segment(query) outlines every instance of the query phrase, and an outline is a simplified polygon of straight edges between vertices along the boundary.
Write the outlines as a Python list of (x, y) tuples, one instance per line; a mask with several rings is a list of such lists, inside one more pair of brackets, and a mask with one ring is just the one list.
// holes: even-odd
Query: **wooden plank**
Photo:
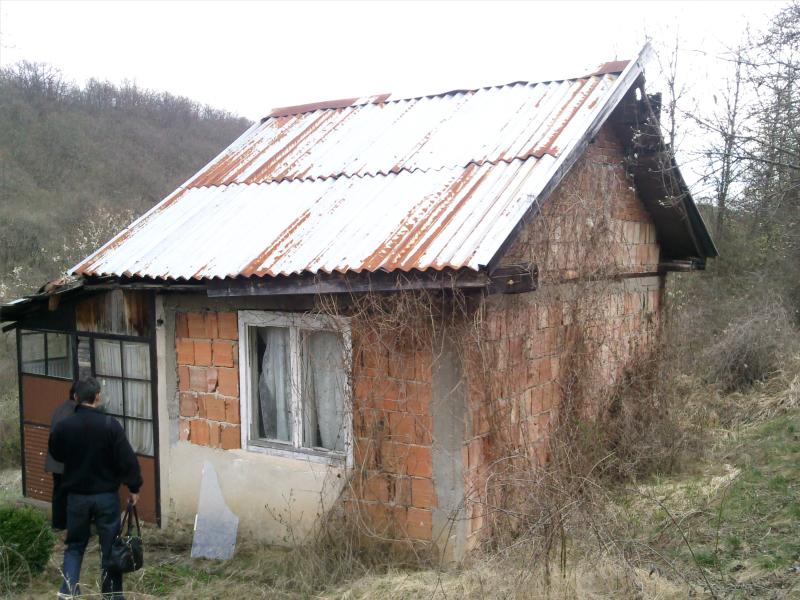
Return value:
[(154, 329), (152, 321), (152, 293), (147, 291), (116, 289), (90, 296), (79, 301), (75, 309), (76, 327), (78, 331), (82, 331), (130, 336), (149, 337)]
[(304, 295), (396, 291), (406, 289), (431, 289), (486, 288), (491, 281), (486, 274), (481, 272), (458, 272), (450, 270), (440, 271), (431, 270), (423, 272), (409, 273), (384, 273), (312, 275), (303, 275), (269, 278), (255, 278), (228, 280), (213, 280), (208, 283), (208, 297), (253, 296)]

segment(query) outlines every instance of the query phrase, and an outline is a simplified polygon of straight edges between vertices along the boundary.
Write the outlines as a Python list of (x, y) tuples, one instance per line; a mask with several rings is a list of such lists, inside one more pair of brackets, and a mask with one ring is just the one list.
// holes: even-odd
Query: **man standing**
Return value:
[[(51, 508), (52, 518), (52, 528), (57, 531), (66, 530), (66, 512), (67, 496), (62, 487), (61, 482), (64, 465), (54, 459), (48, 451), (45, 462), (45, 472), (52, 473), (53, 485)], [(77, 382), (73, 382), (69, 394), (69, 398), (55, 410), (51, 420), (50, 432), (52, 432), (57, 424), (70, 416), (74, 414), (77, 403), (76, 396), (76, 388)]]
[(100, 410), (102, 402), (100, 384), (92, 377), (79, 380), (77, 387), (78, 404), (74, 415), (58, 423), (50, 435), (49, 450), (55, 460), (64, 463), (62, 486), (67, 493), (67, 534), (63, 568), (64, 581), (59, 592), (59, 598), (70, 598), (79, 593), (80, 570), (84, 553), (90, 537), (90, 526), (93, 521), (99, 537), (102, 556), (102, 593), (108, 598), (122, 599), (122, 573), (108, 570), (111, 547), (120, 527), (119, 485), (123, 482), (129, 489), (131, 503), (136, 504), (142, 481), (139, 463), (120, 423)]

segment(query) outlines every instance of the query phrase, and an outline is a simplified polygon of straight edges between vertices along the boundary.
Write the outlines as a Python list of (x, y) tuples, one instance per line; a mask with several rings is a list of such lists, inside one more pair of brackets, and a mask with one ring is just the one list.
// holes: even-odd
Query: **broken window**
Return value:
[(244, 377), (243, 411), (247, 416), (247, 447), (251, 449), (291, 450), (309, 453), (344, 456), (348, 452), (350, 435), (348, 365), (349, 333), (341, 321), (320, 317), (241, 311), (240, 318), (242, 353), (247, 356)]

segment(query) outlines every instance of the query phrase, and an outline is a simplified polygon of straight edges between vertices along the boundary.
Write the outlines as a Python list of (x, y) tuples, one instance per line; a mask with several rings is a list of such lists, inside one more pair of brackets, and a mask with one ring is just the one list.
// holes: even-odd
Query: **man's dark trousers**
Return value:
[(69, 493), (67, 504), (67, 535), (63, 566), (64, 580), (60, 590), (61, 594), (79, 594), (79, 581), (82, 562), (85, 550), (90, 538), (90, 524), (94, 522), (99, 537), (102, 557), (102, 594), (112, 598), (122, 598), (122, 573), (107, 570), (108, 563), (113, 542), (120, 529), (120, 513), (119, 496), (115, 491), (89, 495)]

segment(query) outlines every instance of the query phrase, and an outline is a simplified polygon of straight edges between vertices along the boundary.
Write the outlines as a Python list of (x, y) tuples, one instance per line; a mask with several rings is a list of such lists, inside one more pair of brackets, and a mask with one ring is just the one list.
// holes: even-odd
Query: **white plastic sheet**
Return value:
[(191, 558), (207, 558), (221, 560), (228, 560), (234, 555), (239, 519), (228, 507), (223, 497), (216, 472), (212, 464), (206, 460), (203, 466), (200, 492), (197, 513), (195, 519), (194, 534), (191, 554)]

